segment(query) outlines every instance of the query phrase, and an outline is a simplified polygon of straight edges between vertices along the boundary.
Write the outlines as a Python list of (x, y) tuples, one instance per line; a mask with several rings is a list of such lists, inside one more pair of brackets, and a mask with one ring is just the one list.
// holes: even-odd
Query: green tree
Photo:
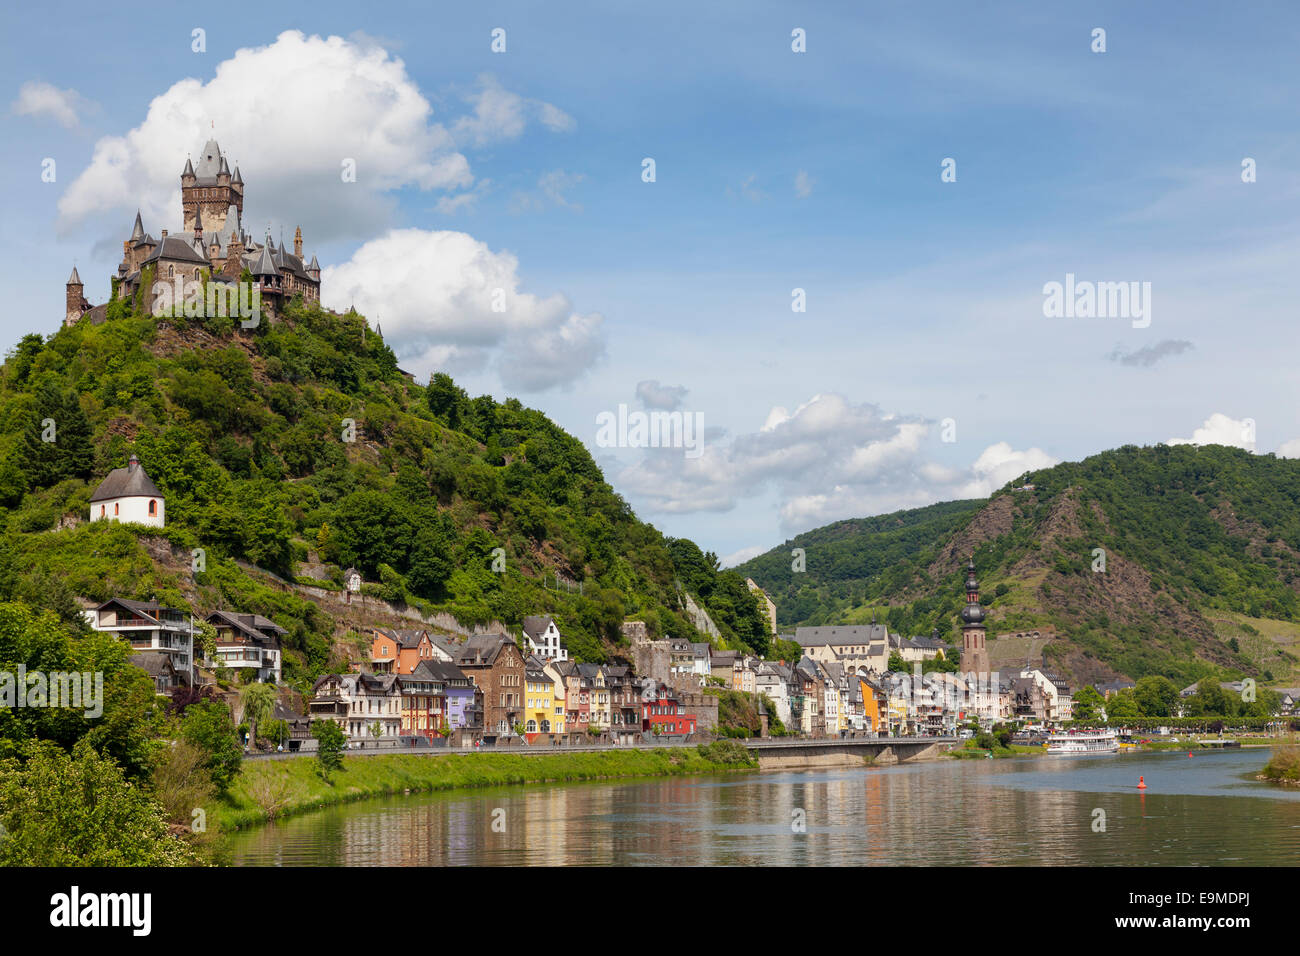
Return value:
[(240, 695), (244, 718), (250, 723), (250, 739), (256, 745), (258, 725), (271, 718), (278, 698), (274, 687), (266, 683), (254, 683), (247, 686)]
[(188, 707), (180, 723), (180, 737), (208, 755), (204, 764), (220, 794), (226, 794), (239, 771), (243, 757), (241, 744), (228, 707), (223, 701), (205, 700)]
[(1123, 689), (1111, 695), (1106, 701), (1106, 710), (1109, 723), (1114, 723), (1137, 719), (1143, 716), (1142, 710), (1132, 689)]
[(1168, 717), (1173, 715), (1179, 699), (1179, 690), (1167, 677), (1153, 675), (1141, 678), (1136, 683), (1134, 694), (1143, 716), (1150, 717)]
[(341, 728), (333, 720), (314, 720), (311, 726), (312, 736), (318, 741), (317, 756), (318, 768), (323, 778), (328, 782), (332, 772), (340, 770), (343, 765), (343, 755), (346, 738)]
[(48, 741), (28, 741), (22, 749), (22, 759), (11, 757), (0, 762), (0, 818), (6, 834), (0, 841), (0, 865), (29, 867), (82, 866), (178, 866), (193, 863), (193, 854), (182, 840), (169, 834), (161, 805), (145, 790), (129, 783), (118, 764), (100, 755), (85, 741), (79, 742), (70, 754)]
[(1075, 720), (1086, 721), (1094, 721), (1100, 719), (1101, 712), (1105, 705), (1104, 697), (1091, 685), (1086, 685), (1073, 695), (1073, 715)]

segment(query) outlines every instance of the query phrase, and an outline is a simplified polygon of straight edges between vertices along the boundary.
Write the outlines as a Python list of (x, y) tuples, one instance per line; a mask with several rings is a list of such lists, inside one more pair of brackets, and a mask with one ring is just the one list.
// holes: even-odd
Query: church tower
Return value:
[(961, 612), (963, 643), (960, 660), (961, 673), (989, 674), (991, 670), (986, 644), (986, 634), (984, 623), (985, 613), (980, 601), (973, 556), (968, 563), (965, 586), (967, 603)]

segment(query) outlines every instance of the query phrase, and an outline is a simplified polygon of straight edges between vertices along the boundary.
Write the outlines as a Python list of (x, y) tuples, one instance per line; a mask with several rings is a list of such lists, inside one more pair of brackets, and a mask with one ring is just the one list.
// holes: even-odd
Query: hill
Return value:
[[(467, 627), (498, 621), (516, 630), (526, 614), (553, 613), (576, 660), (602, 660), (619, 651), (624, 620), (644, 620), (651, 635), (703, 639), (684, 614), (681, 588), (686, 587), (716, 622), (724, 646), (766, 650), (765, 623), (740, 574), (717, 571), (717, 561), (686, 539), (668, 539), (640, 520), (610, 487), (581, 442), (515, 399), (471, 398), (444, 374), (423, 387), (399, 369), (393, 353), (356, 312), (341, 315), (295, 300), (277, 320), (246, 331), (227, 318), (155, 318), (130, 299), (113, 300), (102, 325), (80, 322), (47, 338), (27, 334), (7, 356), (0, 379), (0, 599), (21, 600), (75, 620), (79, 601), (123, 597), (158, 600), (201, 613), (219, 607), (265, 614), (288, 628), (285, 676), (301, 688), (354, 652), (366, 614), (320, 596), (340, 591), (344, 569), (355, 565), (368, 583), (362, 589), (397, 614), (432, 616)], [(167, 499), (165, 530), (87, 521), (91, 491), (110, 469), (123, 465), (134, 452)]]
[[(950, 642), (960, 638), (956, 614), (963, 602), (960, 567), (974, 554), (981, 582), (981, 599), (989, 611), (990, 651), (996, 661), (1041, 660), (1077, 682), (1161, 674), (1185, 684), (1204, 676), (1252, 676), (1266, 683), (1295, 683), (1300, 606), (1300, 462), (1228, 447), (1128, 446), (1029, 474), (1026, 488), (1006, 486), (985, 501), (951, 502), (874, 518), (841, 522), (803, 534), (735, 569), (758, 582), (776, 601), (781, 629), (800, 624), (869, 620), (874, 613), (905, 634), (927, 633), (934, 627)], [(791, 572), (791, 549), (805, 548), (806, 573)], [(1008, 636), (1001, 647), (993, 636), (1039, 630), (1039, 638)]]

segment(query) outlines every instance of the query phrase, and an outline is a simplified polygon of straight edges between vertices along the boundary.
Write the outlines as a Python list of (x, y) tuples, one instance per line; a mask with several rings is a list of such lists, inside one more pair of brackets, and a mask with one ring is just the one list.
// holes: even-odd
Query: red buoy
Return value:
[(1137, 789), (1142, 790), (1148, 789), (1144, 781), (1144, 777), (1140, 776), (1139, 780), (1139, 784), (1137, 785)]
[(1188, 755), (1189, 759), (1193, 757), (1193, 753), (1189, 751)]

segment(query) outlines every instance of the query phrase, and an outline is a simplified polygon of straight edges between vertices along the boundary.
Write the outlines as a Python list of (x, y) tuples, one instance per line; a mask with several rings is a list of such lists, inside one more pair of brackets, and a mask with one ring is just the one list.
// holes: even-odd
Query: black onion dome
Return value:
[(960, 614), (963, 623), (970, 625), (980, 624), (985, 620), (985, 612), (981, 605), (973, 603), (964, 607)]

